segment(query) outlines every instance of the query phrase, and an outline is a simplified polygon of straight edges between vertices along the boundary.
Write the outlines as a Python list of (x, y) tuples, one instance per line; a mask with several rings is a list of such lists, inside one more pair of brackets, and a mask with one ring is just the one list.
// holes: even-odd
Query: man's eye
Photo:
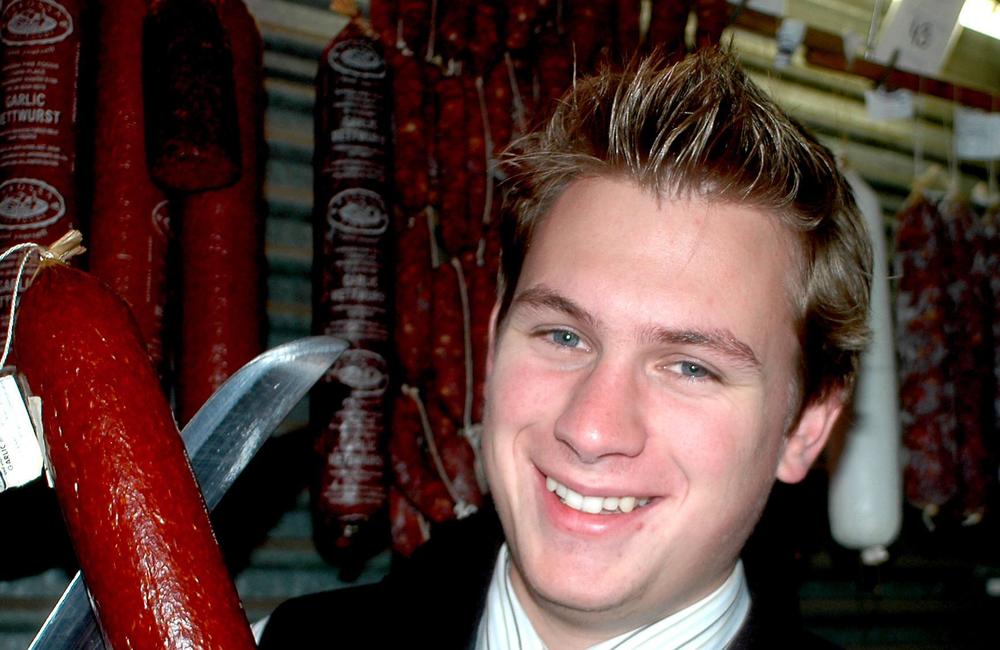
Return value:
[(702, 379), (710, 377), (711, 373), (703, 366), (691, 361), (683, 361), (679, 363), (680, 374), (686, 378), (697, 379)]
[(548, 336), (551, 341), (557, 345), (572, 348), (578, 347), (581, 343), (580, 336), (569, 330), (556, 329), (548, 332)]

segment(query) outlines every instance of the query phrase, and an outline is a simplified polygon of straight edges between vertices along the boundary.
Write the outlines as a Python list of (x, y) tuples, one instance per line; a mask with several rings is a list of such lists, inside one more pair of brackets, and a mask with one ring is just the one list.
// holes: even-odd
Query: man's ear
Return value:
[(491, 374), (496, 341), (497, 337), (498, 316), (500, 304), (498, 299), (494, 304), (490, 316), (488, 330), (488, 346), (486, 362), (486, 374), (487, 378)]
[(825, 395), (806, 405), (797, 423), (789, 433), (776, 471), (776, 477), (784, 483), (795, 483), (801, 481), (806, 475), (810, 467), (823, 449), (844, 407), (845, 395), (843, 390), (835, 389), (828, 391)]

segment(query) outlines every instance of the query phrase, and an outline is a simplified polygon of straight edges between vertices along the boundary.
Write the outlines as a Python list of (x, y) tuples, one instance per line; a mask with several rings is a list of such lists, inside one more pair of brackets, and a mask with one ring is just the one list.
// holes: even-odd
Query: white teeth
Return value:
[(609, 514), (617, 511), (628, 513), (639, 507), (649, 504), (650, 498), (585, 496), (572, 490), (550, 477), (546, 477), (546, 489), (551, 492), (555, 492), (565, 505), (577, 510), (592, 514), (604, 513)]

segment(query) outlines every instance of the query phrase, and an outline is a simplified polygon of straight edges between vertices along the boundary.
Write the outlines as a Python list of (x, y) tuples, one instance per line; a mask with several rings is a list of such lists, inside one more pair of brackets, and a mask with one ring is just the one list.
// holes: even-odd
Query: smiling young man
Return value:
[(545, 128), (518, 141), (507, 159), (508, 193), (503, 216), (501, 289), (492, 324), (482, 456), (503, 536), (489, 543), (489, 523), (457, 524), (402, 573), (377, 586), (284, 606), (275, 613), (264, 639), (320, 639), (313, 619), (380, 609), (394, 624), (365, 639), (378, 643), (431, 643), (433, 647), (546, 648), (804, 647), (790, 621), (763, 621), (751, 601), (739, 556), (776, 481), (799, 482), (820, 453), (849, 393), (866, 330), (870, 253), (868, 237), (832, 156), (750, 83), (729, 53), (702, 52), (669, 69), (649, 60), (627, 70), (578, 81)]

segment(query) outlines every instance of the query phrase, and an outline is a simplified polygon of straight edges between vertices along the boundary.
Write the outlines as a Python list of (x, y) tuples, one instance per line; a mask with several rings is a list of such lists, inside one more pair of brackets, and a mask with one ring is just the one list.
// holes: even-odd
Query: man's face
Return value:
[(541, 618), (603, 629), (608, 637), (667, 615), (705, 596), (725, 580), (760, 513), (775, 478), (799, 480), (821, 447), (837, 405), (811, 405), (789, 437), (784, 436), (798, 352), (790, 294), (797, 271), (793, 240), (773, 218), (748, 208), (716, 202), (660, 200), (623, 180), (596, 178), (577, 181), (565, 191), (535, 231), (508, 315), (496, 333), (491, 353), (483, 454), (489, 480), (514, 562), (511, 579), (536, 628)]

